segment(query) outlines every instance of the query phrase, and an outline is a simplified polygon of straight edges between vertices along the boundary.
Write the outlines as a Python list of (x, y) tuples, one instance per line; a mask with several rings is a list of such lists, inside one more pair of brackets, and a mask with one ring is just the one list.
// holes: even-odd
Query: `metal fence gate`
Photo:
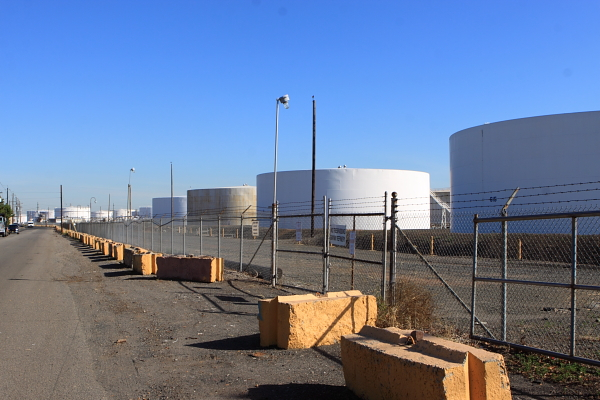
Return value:
[(600, 366), (600, 289), (598, 277), (600, 270), (600, 211), (547, 214), (474, 218), (474, 236), (471, 317), (471, 338), (502, 344), (507, 344), (513, 347), (579, 362)]

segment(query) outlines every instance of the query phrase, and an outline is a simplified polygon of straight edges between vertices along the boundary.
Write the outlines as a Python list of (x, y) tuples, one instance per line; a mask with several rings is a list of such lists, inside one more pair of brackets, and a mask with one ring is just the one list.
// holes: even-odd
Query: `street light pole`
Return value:
[(289, 97), (287, 94), (276, 99), (276, 120), (275, 141), (274, 164), (274, 176), (273, 193), (272, 216), (272, 286), (275, 287), (277, 280), (276, 246), (278, 230), (277, 229), (277, 171), (278, 149), (278, 130), (279, 108), (280, 102), (287, 110), (289, 107)]
[(91, 197), (90, 200), (90, 214), (89, 221), (91, 224), (92, 218), (92, 198), (94, 201), (94, 203), (96, 203), (96, 199), (95, 197)]
[(131, 194), (131, 183), (130, 185), (131, 179), (131, 174), (132, 172), (135, 173), (135, 168), (131, 168), (129, 174), (128, 190), (127, 209), (127, 217), (130, 218), (131, 218), (131, 201), (132, 203)]

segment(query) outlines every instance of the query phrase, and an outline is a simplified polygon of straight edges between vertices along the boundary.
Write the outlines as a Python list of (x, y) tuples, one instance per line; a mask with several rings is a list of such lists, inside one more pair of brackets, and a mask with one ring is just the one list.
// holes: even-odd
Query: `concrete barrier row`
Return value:
[[(260, 346), (275, 346), (285, 349), (295, 349), (326, 345), (341, 341), (341, 354), (346, 385), (360, 398), (368, 400), (418, 399), (473, 400), (509, 400), (511, 396), (508, 375), (501, 355), (428, 335), (419, 331), (401, 330), (397, 328), (376, 328), (377, 306), (375, 297), (364, 295), (359, 291), (348, 291), (316, 295), (279, 296), (271, 299), (259, 300), (259, 316)], [(210, 257), (168, 257), (142, 249), (85, 234), (69, 231), (69, 235), (122, 262), (140, 274), (154, 274), (163, 279), (181, 279), (204, 282), (212, 282), (223, 280), (223, 260)]]
[[(138, 274), (147, 275), (155, 275), (161, 279), (184, 280), (203, 282), (209, 283), (223, 280), (223, 259), (206, 256), (194, 257), (166, 256), (160, 253), (155, 253), (149, 250), (117, 242), (87, 234), (63, 229), (63, 233), (100, 252), (104, 255), (121, 262)], [(61, 228), (56, 228), (59, 233)]]

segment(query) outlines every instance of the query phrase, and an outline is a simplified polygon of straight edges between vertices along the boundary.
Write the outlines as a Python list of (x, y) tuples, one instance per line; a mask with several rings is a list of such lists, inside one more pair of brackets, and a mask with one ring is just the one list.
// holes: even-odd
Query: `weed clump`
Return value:
[(397, 282), (395, 286), (395, 295), (391, 302), (388, 303), (381, 301), (378, 307), (378, 317), (376, 323), (377, 327), (396, 327), (402, 329), (409, 329), (430, 330), (434, 322), (434, 303), (432, 294), (425, 288), (404, 278)]

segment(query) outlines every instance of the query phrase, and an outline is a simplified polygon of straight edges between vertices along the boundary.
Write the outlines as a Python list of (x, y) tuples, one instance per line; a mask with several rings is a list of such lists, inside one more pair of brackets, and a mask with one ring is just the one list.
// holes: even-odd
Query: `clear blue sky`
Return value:
[(174, 167), (176, 196), (191, 189), (255, 184), (255, 175), (273, 170), (275, 98), (289, 93), (291, 108), (280, 112), (279, 170), (311, 169), (312, 113), (311, 95), (317, 99), (317, 168), (353, 167), (418, 170), (431, 173), (431, 187), (449, 187), (448, 137), (457, 131), (484, 123), (532, 116), (600, 109), (600, 0), (456, 1), (303, 0), (123, 1), (0, 0), (0, 132), (4, 149), (0, 170), (0, 190), (14, 192), (27, 210), (59, 206), (59, 186), (63, 184), (65, 205), (87, 205), (92, 195), (105, 210), (110, 196), (116, 208), (125, 208), (129, 168), (136, 167), (132, 180), (134, 208), (151, 205), (151, 197), (170, 196), (170, 161)]

